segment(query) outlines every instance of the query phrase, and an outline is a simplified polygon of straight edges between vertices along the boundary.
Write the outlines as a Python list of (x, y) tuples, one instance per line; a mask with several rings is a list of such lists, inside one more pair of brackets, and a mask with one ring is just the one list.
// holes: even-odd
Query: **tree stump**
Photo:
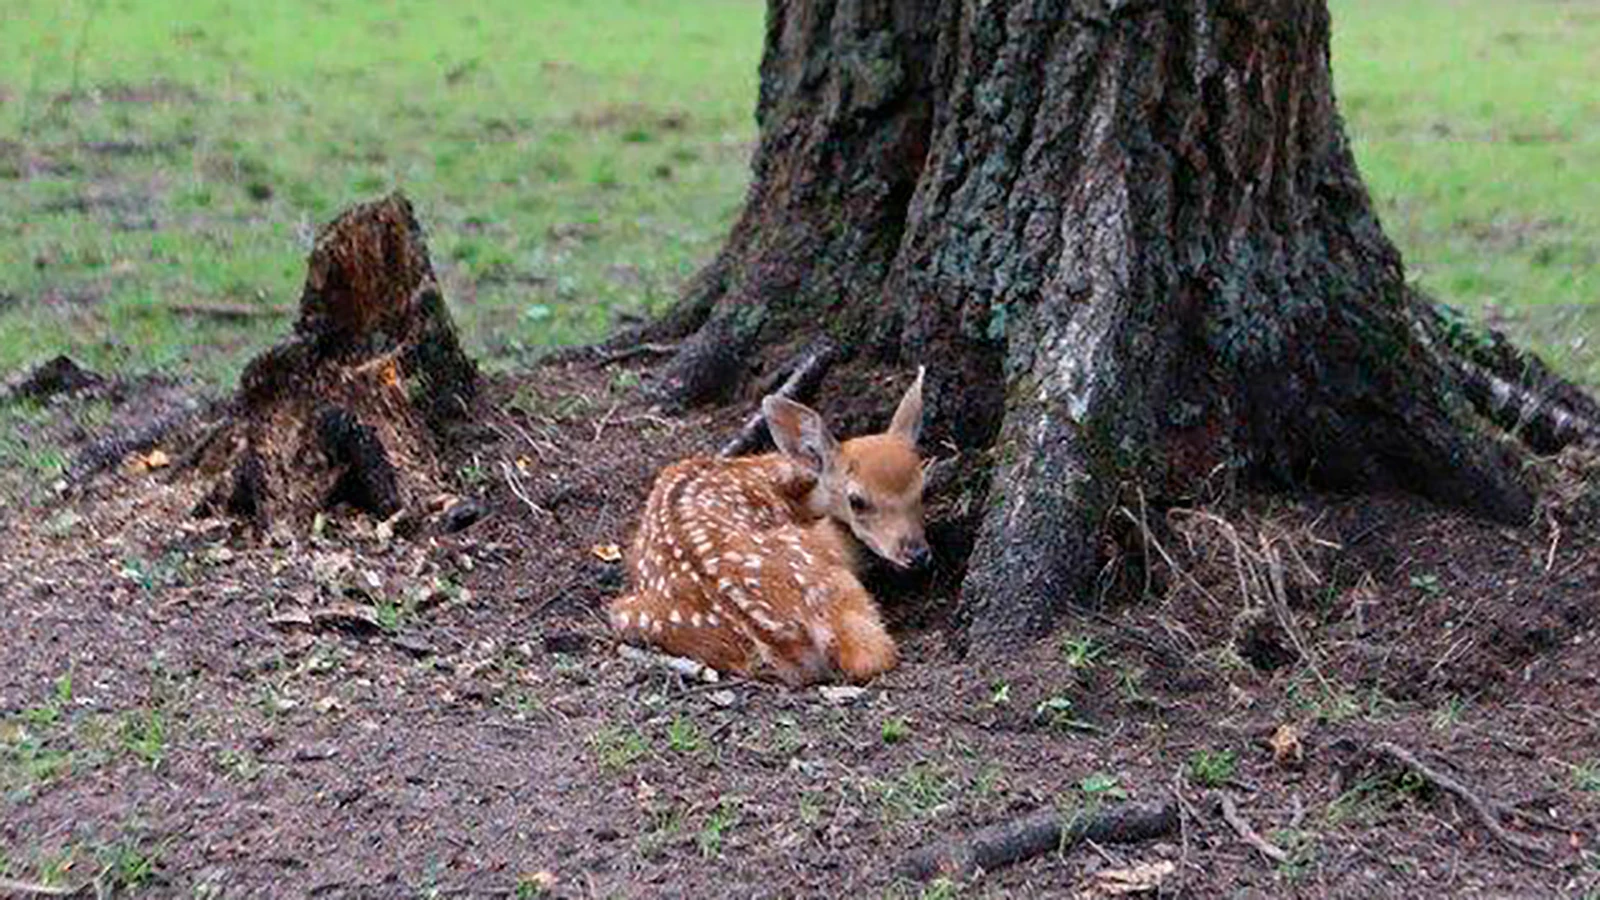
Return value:
[(320, 231), (308, 261), (308, 271), (292, 336), (248, 363), (225, 418), (194, 449), (197, 469), (216, 483), (196, 508), (196, 515), (229, 515), (264, 531), (278, 523), (305, 524), (320, 511), (345, 505), (384, 520), (445, 488), (438, 450), (451, 422), (465, 416), (477, 386), (477, 366), (463, 351), (433, 271), (423, 235), (408, 199), (399, 193), (349, 209)]

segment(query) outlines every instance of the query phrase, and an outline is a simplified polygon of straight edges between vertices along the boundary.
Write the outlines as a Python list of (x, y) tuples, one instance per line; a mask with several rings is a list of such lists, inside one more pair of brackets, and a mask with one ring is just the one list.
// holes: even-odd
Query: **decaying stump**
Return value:
[(384, 520), (439, 492), (443, 486), (437, 446), (452, 420), (463, 416), (476, 389), (477, 369), (461, 348), (432, 267), (421, 230), (408, 200), (399, 193), (346, 211), (321, 231), (312, 252), (293, 335), (248, 364), (226, 418), (196, 450), (198, 469), (217, 481), (195, 511), (199, 515), (229, 514), (264, 530), (277, 522), (307, 522), (316, 512), (346, 504)]

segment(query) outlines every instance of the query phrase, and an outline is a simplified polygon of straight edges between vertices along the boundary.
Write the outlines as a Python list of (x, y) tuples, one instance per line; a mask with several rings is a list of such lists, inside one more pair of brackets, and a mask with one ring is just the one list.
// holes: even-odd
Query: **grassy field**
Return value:
[[(427, 3), (246, 2), (242, 0), (8, 0), (0, 33), (0, 374), (64, 351), (95, 369), (125, 374), (166, 373), (215, 387), (230, 383), (241, 362), (288, 326), (313, 230), (346, 204), (401, 186), (418, 202), (447, 291), (473, 350), (493, 367), (512, 365), (543, 347), (599, 337), (621, 317), (658, 309), (717, 244), (739, 207), (746, 175), (764, 4), (754, 0)], [(1600, 385), (1600, 101), (1600, 8), (1585, 4), (1478, 0), (1335, 0), (1337, 78), (1362, 165), (1415, 278), (1444, 299), (1488, 313), (1582, 380)], [(58, 458), (0, 435), (0, 454), (48, 471)]]

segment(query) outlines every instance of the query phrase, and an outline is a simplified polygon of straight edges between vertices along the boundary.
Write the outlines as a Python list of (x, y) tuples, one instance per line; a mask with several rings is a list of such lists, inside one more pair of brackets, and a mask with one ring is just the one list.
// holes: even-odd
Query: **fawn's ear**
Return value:
[(887, 433), (901, 437), (913, 445), (917, 444), (922, 424), (924, 406), (923, 401), (924, 366), (919, 366), (917, 377), (900, 402)]
[(818, 413), (806, 406), (775, 395), (765, 397), (762, 403), (763, 413), (774, 442), (780, 451), (794, 462), (819, 475), (833, 466), (839, 446)]

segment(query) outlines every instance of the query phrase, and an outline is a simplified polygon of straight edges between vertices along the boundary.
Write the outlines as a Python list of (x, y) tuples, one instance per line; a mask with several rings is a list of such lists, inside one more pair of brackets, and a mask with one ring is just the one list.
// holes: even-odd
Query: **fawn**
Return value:
[(756, 677), (771, 675), (796, 686), (828, 679), (838, 672), (851, 681), (865, 681), (895, 666), (897, 647), (882, 624), (876, 603), (857, 578), (860, 546), (906, 571), (925, 567), (932, 556), (924, 536), (922, 501), (923, 475), (916, 447), (923, 413), (923, 369), (903, 397), (886, 432), (837, 442), (815, 410), (775, 395), (763, 399), (763, 415), (779, 452), (744, 458), (691, 458), (666, 467), (656, 479), (628, 559), (632, 592), (610, 602), (610, 623), (625, 639), (653, 644), (670, 654), (693, 658), (714, 669)]

